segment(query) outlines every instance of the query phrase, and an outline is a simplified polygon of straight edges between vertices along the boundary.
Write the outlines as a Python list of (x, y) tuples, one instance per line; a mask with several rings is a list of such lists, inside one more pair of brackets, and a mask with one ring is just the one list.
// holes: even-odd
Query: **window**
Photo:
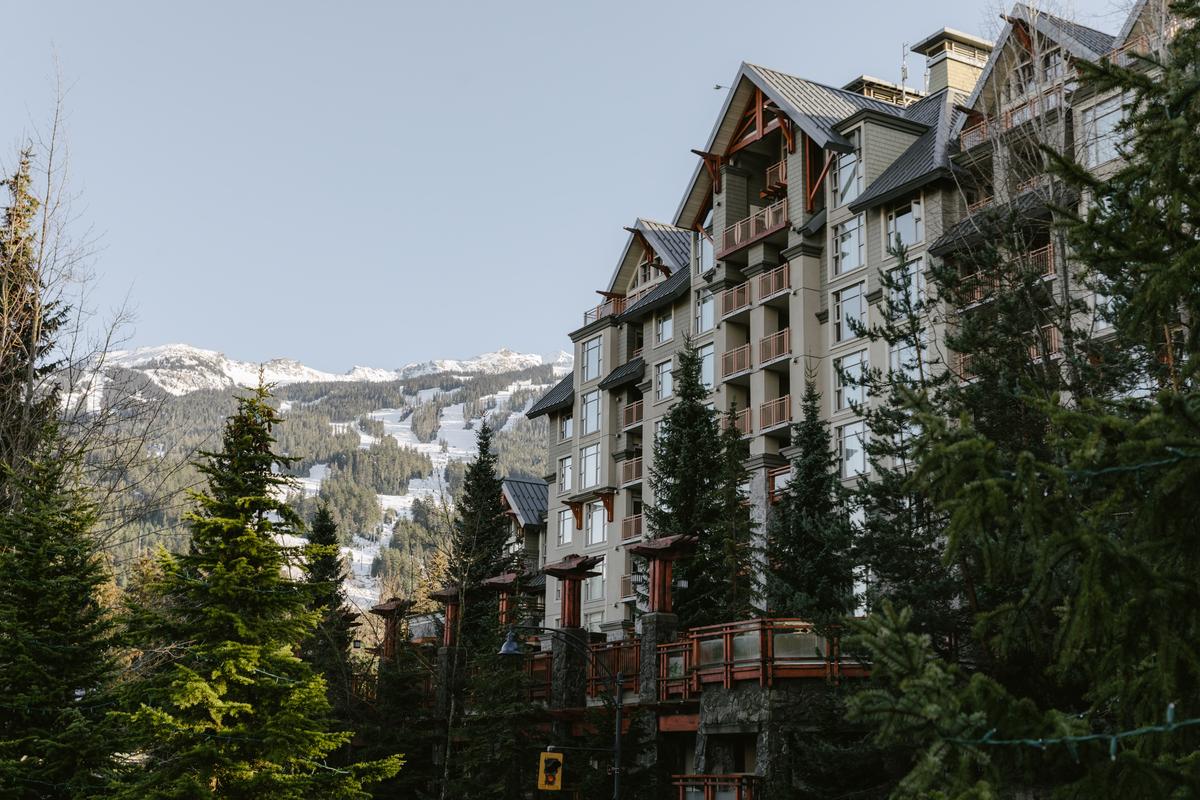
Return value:
[(923, 331), (915, 336), (903, 339), (896, 342), (889, 347), (889, 368), (892, 374), (911, 382), (919, 380), (922, 370), (922, 364), (925, 358), (924, 353), (926, 349), (925, 336)]
[(603, 612), (594, 612), (584, 615), (583, 622), (584, 626), (589, 632), (598, 633), (603, 622)]
[(562, 441), (573, 437), (573, 416), (569, 414), (560, 417), (559, 422), (559, 440)]
[(573, 536), (574, 521), (572, 511), (569, 508), (560, 510), (558, 514), (558, 523), (557, 540), (558, 546), (565, 546), (571, 543)]
[(583, 343), (582, 350), (581, 380), (585, 382), (599, 378), (602, 367), (601, 348), (601, 337), (596, 337)]
[(846, 222), (833, 226), (834, 247), (833, 260), (833, 270), (835, 275), (844, 273), (864, 265), (863, 248), (863, 228), (864, 218), (861, 214)]
[(714, 387), (715, 373), (715, 360), (714, 345), (710, 343), (697, 349), (700, 360), (701, 368), (700, 373), (701, 381), (705, 388), (710, 390)]
[(887, 223), (887, 248), (908, 247), (924, 240), (924, 234), (922, 208), (920, 200), (914, 200), (895, 208), (889, 213)]
[(889, 311), (895, 320), (914, 312), (919, 313), (923, 302), (924, 286), (923, 261), (918, 259), (889, 271), (890, 285), (889, 302), (891, 307)]
[(655, 365), (655, 396), (657, 401), (671, 397), (673, 393), (672, 368), (672, 361), (666, 361)]
[(599, 444), (593, 444), (581, 450), (582, 488), (589, 488), (598, 485), (600, 481)]
[(665, 418), (660, 418), (653, 421), (653, 438), (656, 442), (666, 429), (666, 422)]
[(852, 150), (848, 153), (837, 153), (833, 173), (834, 195), (834, 206), (841, 206), (853, 201), (861, 193), (863, 179), (860, 161), (860, 132), (856, 130), (847, 137), (851, 140)]
[(1065, 76), (1066, 72), (1066, 62), (1061, 50), (1055, 49), (1042, 55), (1041, 60), (1042, 81), (1048, 83), (1053, 82)]
[(853, 404), (861, 404), (865, 400), (866, 392), (864, 383), (868, 361), (868, 350), (862, 350), (833, 360), (835, 393), (834, 400), (834, 410), (838, 411), (851, 408)]
[(588, 504), (586, 508), (585, 531), (585, 546), (592, 546), (604, 543), (606, 539), (606, 510), (602, 502), (596, 501)]
[(702, 275), (712, 269), (715, 263), (713, 240), (705, 231), (698, 231), (693, 234), (693, 244), (697, 266), (697, 272)]
[(560, 493), (570, 491), (573, 487), (573, 456), (567, 456), (559, 459), (558, 466), (558, 483)]
[(657, 316), (655, 320), (655, 344), (661, 344), (673, 338), (673, 315), (671, 310)]
[(867, 306), (865, 298), (865, 283), (861, 282), (833, 293), (834, 317), (834, 341), (839, 342), (854, 338), (858, 335), (855, 330), (856, 325), (861, 326), (866, 324), (866, 316)]
[(1096, 105), (1081, 112), (1083, 157), (1084, 166), (1094, 167), (1105, 163), (1118, 157), (1121, 138), (1119, 129), (1125, 114), (1124, 99), (1120, 94), (1102, 101)]
[(600, 391), (596, 390), (583, 395), (581, 402), (581, 434), (585, 435), (597, 432), (600, 427)]
[(703, 333), (713, 329), (715, 322), (715, 298), (712, 292), (706, 288), (697, 292), (696, 303), (696, 333)]
[(864, 422), (858, 421), (837, 428), (837, 439), (839, 460), (841, 467), (841, 477), (846, 478), (864, 474), (867, 468), (865, 449), (866, 430)]

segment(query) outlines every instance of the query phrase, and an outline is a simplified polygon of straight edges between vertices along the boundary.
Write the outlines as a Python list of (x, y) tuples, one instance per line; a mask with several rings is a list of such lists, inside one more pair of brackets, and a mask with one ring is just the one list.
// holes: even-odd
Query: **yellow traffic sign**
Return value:
[(552, 752), (541, 752), (540, 757), (537, 788), (541, 790), (554, 791), (560, 791), (562, 787), (563, 754)]

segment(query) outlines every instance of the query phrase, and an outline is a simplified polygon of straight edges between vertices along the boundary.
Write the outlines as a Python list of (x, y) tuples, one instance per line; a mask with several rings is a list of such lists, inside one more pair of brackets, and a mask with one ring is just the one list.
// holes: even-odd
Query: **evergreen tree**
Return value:
[(802, 420), (793, 425), (792, 443), (798, 453), (792, 464), (792, 476), (773, 511), (768, 528), (765, 591), (768, 607), (774, 615), (802, 617), (823, 626), (831, 624), (854, 610), (852, 547), (853, 538), (836, 456), (831, 447), (828, 427), (820, 412), (820, 396), (814, 384), (808, 381), (802, 403)]
[(287, 576), (291, 554), (278, 539), (297, 532), (301, 524), (280, 496), (288, 481), (272, 470), (286, 459), (274, 453), (272, 429), (280, 420), (269, 403), (269, 391), (263, 386), (238, 401), (237, 411), (226, 423), (220, 452), (208, 453), (199, 468), (209, 481), (207, 491), (196, 494), (196, 510), (189, 515), (192, 537), (187, 553), (162, 556), (162, 576), (152, 587), (152, 600), (131, 619), (131, 634), (143, 653), (134, 670), (145, 674), (128, 686), (130, 709), (117, 715), (127, 726), (140, 757), (115, 782), (113, 797), (172, 798), (207, 796), (250, 798), (364, 797), (363, 784), (393, 774), (401, 765), (398, 757), (348, 767), (328, 768), (323, 759), (348, 741), (351, 734), (326, 731), (329, 708), (324, 682), (294, 652), (311, 635), (320, 615), (311, 610), (311, 588)]
[(339, 548), (338, 529), (326, 504), (321, 504), (314, 515), (305, 550), (307, 580), (312, 590), (311, 608), (321, 615), (317, 626), (301, 648), (301, 656), (315, 672), (324, 678), (334, 718), (343, 724), (349, 721), (354, 690), (355, 672), (351, 659), (351, 647), (354, 636), (354, 615), (347, 607), (343, 585), (346, 575), (345, 565)]
[(0, 788), (0, 795), (10, 798), (68, 798), (99, 795), (100, 780), (117, 748), (105, 720), (115, 668), (110, 614), (101, 604), (98, 592), (107, 575), (90, 534), (96, 512), (78, 487), (75, 465), (45, 444), (41, 455), (18, 470), (5, 469), (9, 500), (0, 515)]

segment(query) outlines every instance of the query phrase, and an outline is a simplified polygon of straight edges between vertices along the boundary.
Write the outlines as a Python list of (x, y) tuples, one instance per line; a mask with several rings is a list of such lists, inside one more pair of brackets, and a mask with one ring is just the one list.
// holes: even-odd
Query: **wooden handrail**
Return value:
[(759, 421), (761, 429), (765, 430), (787, 422), (791, 421), (790, 395), (785, 395), (781, 397), (762, 404), (759, 411)]
[(621, 537), (623, 541), (641, 536), (643, 532), (643, 514), (636, 514), (623, 518), (622, 523)]
[(644, 400), (638, 400), (626, 405), (623, 410), (623, 428), (629, 428), (642, 422), (644, 413)]
[(759, 363), (764, 364), (780, 357), (790, 354), (790, 328), (786, 328), (761, 339), (759, 345), (760, 354)]
[(643, 462), (641, 457), (635, 457), (637, 458), (627, 459), (622, 462), (622, 483), (627, 484), (641, 479), (643, 475)]
[(721, 252), (727, 252), (732, 249), (744, 246), (757, 239), (784, 227), (788, 223), (787, 201), (786, 197), (773, 204), (753, 211), (749, 216), (726, 227), (722, 234)]
[(722, 316), (726, 316), (750, 306), (751, 300), (750, 282), (746, 281), (722, 291)]
[(789, 264), (786, 263), (774, 269), (759, 276), (759, 301), (763, 300), (790, 288), (790, 275)]
[(752, 362), (751, 345), (748, 343), (722, 354), (722, 376), (727, 377), (750, 369)]

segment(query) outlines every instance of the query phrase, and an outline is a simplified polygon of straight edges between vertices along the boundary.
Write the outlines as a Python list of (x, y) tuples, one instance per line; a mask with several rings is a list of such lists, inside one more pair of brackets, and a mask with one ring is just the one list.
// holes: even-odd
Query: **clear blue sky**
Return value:
[[(944, 26), (992, 36), (999, 6), (992, 0), (794, 2), (548, 2), (81, 2), (22, 3), (5, 12), (5, 102), (0, 105), (0, 164), (11, 167), (13, 150), (51, 111), (56, 57), (69, 90), (66, 105), (79, 222), (98, 236), (96, 304), (104, 311), (128, 295), (136, 308), (135, 346), (181, 341), (254, 361), (285, 355), (331, 371), (362, 364), (387, 368), (423, 358), (466, 356), (503, 346), (539, 353), (559, 348), (610, 273), (634, 216), (669, 218), (696, 163), (689, 148), (702, 146), (725, 95), (712, 85), (728, 83), (743, 59), (839, 86), (861, 72), (898, 80), (901, 46)], [(1115, 33), (1123, 0), (1075, 0), (1078, 20)], [(920, 85), (921, 56), (910, 55), (910, 85)]]

